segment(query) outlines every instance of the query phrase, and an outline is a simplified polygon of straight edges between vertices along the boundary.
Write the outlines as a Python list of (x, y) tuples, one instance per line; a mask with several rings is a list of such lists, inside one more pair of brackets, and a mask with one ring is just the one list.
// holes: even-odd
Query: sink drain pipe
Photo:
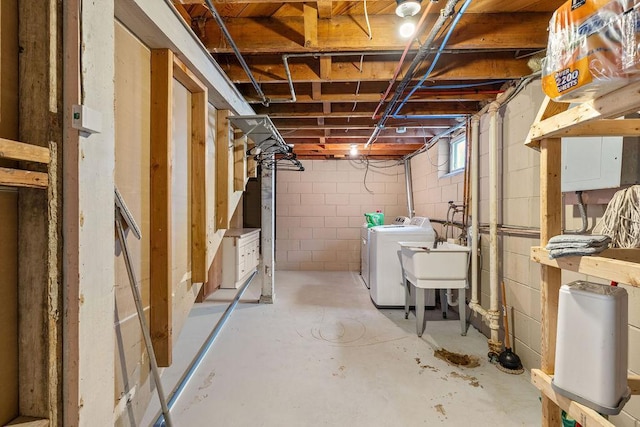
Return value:
[[(500, 314), (498, 296), (498, 235), (497, 231), (498, 211), (498, 135), (499, 131), (497, 117), (499, 109), (511, 96), (515, 91), (515, 87), (511, 86), (478, 113), (471, 118), (471, 150), (473, 158), (471, 164), (472, 183), (471, 188), (472, 206), (471, 210), (472, 220), (471, 230), (472, 256), (471, 286), (472, 292), (469, 308), (482, 316), (484, 322), (489, 325), (491, 332), (488, 344), (489, 352), (500, 353), (502, 345), (499, 339), (499, 324)], [(490, 306), (488, 311), (479, 304), (478, 293), (478, 275), (479, 265), (478, 261), (479, 213), (479, 193), (478, 189), (479, 173), (478, 165), (479, 159), (479, 125), (481, 116), (489, 111), (489, 209), (490, 231), (489, 268), (489, 288)]]
[[(183, 374), (175, 387), (169, 395), (169, 399), (167, 405), (170, 411), (181, 395), (216, 339), (233, 310), (234, 310), (240, 299), (258, 272), (254, 271), (251, 275), (239, 289), (236, 295), (214, 327), (185, 372)], [(155, 427), (161, 427), (165, 426), (164, 416), (161, 413), (156, 416), (156, 420), (153, 425)]]

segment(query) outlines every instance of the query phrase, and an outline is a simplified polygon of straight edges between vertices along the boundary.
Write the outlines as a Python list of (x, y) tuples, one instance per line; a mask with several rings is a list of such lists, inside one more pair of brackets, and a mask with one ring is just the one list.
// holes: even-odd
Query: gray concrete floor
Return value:
[[(541, 424), (541, 410), (537, 390), (530, 384), (528, 371), (521, 375), (507, 375), (488, 362), (486, 338), (471, 326), (464, 337), (460, 335), (460, 325), (452, 311), (449, 320), (443, 320), (439, 311), (429, 311), (426, 330), (422, 337), (416, 337), (414, 313), (405, 321), (402, 310), (379, 310), (374, 307), (358, 275), (350, 272), (288, 272), (276, 271), (276, 303), (272, 305), (256, 304), (260, 288), (257, 280), (249, 288), (171, 412), (175, 426), (433, 426), (535, 426)], [(173, 366), (163, 371), (163, 385), (169, 394), (233, 296), (234, 291), (220, 290), (204, 303), (195, 306), (177, 342)], [(441, 349), (477, 357), (481, 365), (474, 368), (456, 367), (434, 356), (434, 350)], [(142, 424), (150, 426), (160, 407), (154, 396)]]

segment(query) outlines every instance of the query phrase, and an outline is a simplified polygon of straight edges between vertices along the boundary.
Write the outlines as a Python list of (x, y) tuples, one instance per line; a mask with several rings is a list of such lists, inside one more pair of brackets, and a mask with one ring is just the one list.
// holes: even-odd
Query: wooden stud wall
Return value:
[(150, 158), (151, 172), (151, 189), (150, 198), (151, 210), (150, 227), (151, 231), (150, 240), (151, 253), (150, 264), (150, 331), (157, 360), (159, 366), (170, 366), (172, 359), (172, 266), (171, 241), (172, 237), (171, 222), (171, 134), (173, 67), (173, 53), (167, 49), (151, 50), (151, 154)]
[(231, 176), (231, 171), (229, 167), (229, 160), (230, 126), (227, 118), (229, 115), (229, 110), (218, 110), (216, 120), (216, 183), (216, 229), (228, 229), (230, 220), (229, 209), (230, 198), (229, 193), (229, 187)]
[(173, 77), (186, 87), (191, 94), (191, 209), (191, 250), (192, 282), (203, 283), (207, 281), (208, 267), (206, 220), (207, 215), (206, 208), (206, 140), (208, 103), (207, 98), (207, 89), (200, 81), (178, 58), (174, 57)]
[(247, 178), (247, 162), (246, 158), (247, 144), (247, 138), (240, 136), (235, 138), (234, 151), (234, 185), (233, 187), (234, 191), (244, 191), (246, 186)]
[(208, 265), (207, 242), (206, 177), (207, 89), (193, 73), (168, 49), (155, 49), (151, 54), (151, 189), (151, 288), (150, 292), (151, 314), (150, 329), (159, 366), (170, 366), (172, 361), (172, 350), (173, 332), (172, 328), (173, 292), (171, 244), (172, 240), (171, 219), (172, 198), (171, 194), (172, 170), (171, 148), (172, 138), (172, 107), (173, 98), (172, 87), (174, 78), (184, 86), (191, 94), (191, 134), (189, 139), (191, 155), (191, 276), (192, 283), (203, 283), (207, 281)]

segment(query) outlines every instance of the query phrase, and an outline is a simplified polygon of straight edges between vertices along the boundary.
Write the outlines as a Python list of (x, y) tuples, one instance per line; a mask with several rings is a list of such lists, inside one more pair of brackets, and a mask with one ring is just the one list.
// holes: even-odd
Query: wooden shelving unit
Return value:
[[(542, 331), (541, 368), (532, 370), (532, 382), (542, 392), (542, 426), (561, 426), (561, 408), (584, 426), (613, 426), (609, 421), (593, 410), (555, 393), (551, 387), (551, 381), (554, 370), (556, 339), (558, 299), (561, 282), (561, 271), (565, 269), (633, 286), (640, 286), (640, 249), (608, 249), (597, 256), (567, 257), (551, 260), (544, 248), (550, 238), (562, 233), (561, 214), (562, 206), (560, 181), (561, 175), (561, 136), (640, 136), (640, 121), (636, 119), (613, 120), (640, 110), (640, 82), (635, 82), (625, 87), (570, 109), (568, 104), (545, 99), (531, 128), (525, 144), (540, 151), (541, 247), (531, 247), (531, 259), (541, 264), (541, 305), (542, 309), (541, 324)], [(640, 377), (629, 377), (629, 385), (633, 394), (640, 394)]]

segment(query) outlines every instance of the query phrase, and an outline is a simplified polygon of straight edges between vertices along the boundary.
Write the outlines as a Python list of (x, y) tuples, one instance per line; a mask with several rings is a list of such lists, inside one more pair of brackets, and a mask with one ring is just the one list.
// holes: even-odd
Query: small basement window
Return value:
[(457, 172), (464, 169), (466, 165), (466, 135), (467, 134), (463, 133), (451, 139), (449, 143), (449, 152), (448, 173), (452, 173)]

